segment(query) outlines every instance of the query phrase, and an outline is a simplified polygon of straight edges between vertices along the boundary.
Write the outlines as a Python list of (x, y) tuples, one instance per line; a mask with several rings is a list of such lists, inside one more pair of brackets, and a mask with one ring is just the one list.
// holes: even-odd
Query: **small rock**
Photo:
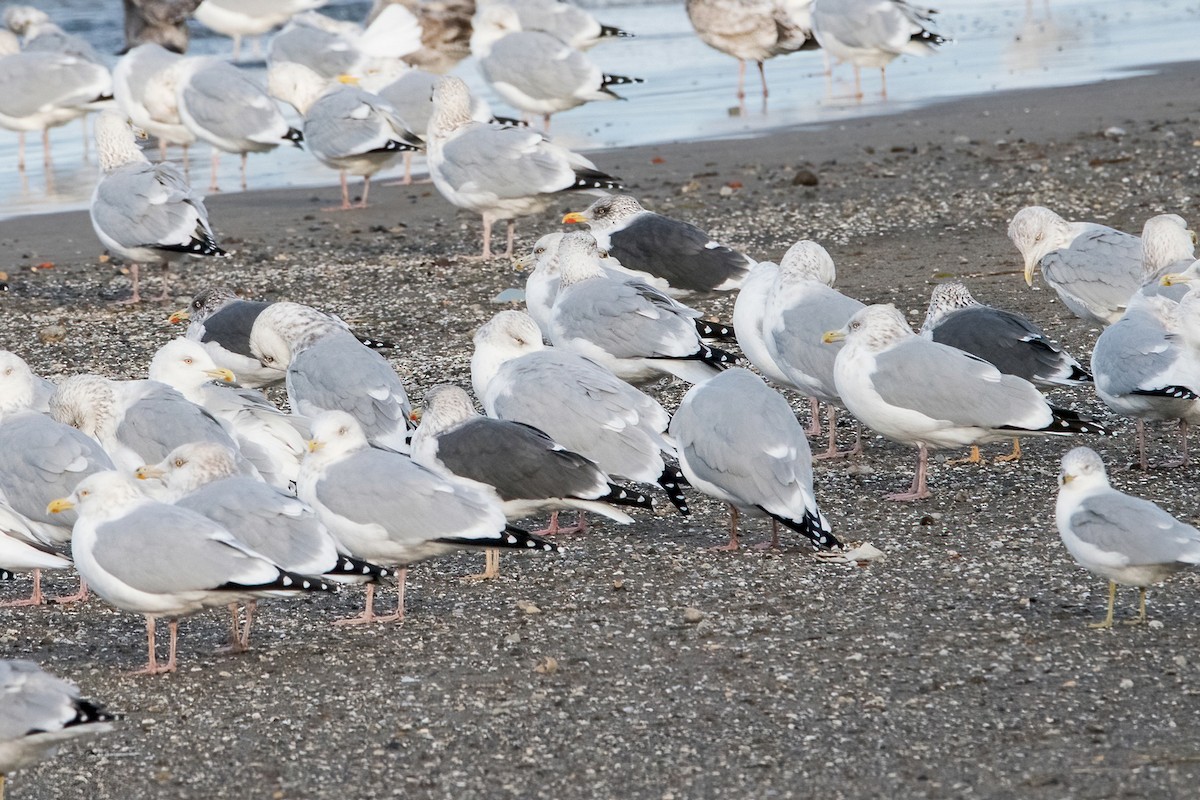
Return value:
[(1132, 689), (1134, 685), (1133, 680), (1126, 678), (1121, 680), (1119, 686), (1122, 690)]
[(792, 185), (799, 186), (806, 186), (811, 187), (819, 185), (819, 179), (816, 173), (810, 169), (802, 168), (797, 171), (792, 180)]
[(66, 339), (67, 332), (65, 327), (61, 325), (51, 325), (41, 329), (38, 333), (38, 338), (40, 342), (44, 344), (61, 342)]
[(701, 622), (705, 616), (703, 612), (696, 608), (692, 607), (688, 607), (684, 609), (682, 616), (684, 622), (688, 624), (697, 624)]
[(1112, 126), (1104, 130), (1103, 134), (1106, 138), (1113, 139), (1120, 139), (1126, 135), (1125, 129), (1117, 126)]
[(733, 195), (734, 189), (729, 186), (722, 186), (719, 190), (719, 195), (723, 197), (727, 197)]
[(625, 587), (624, 580), (619, 579), (612, 581), (612, 587), (614, 591), (622, 591)]
[(546, 674), (548, 675), (556, 673), (558, 669), (558, 661), (553, 657), (547, 656), (534, 667), (534, 671), (540, 674)]
[(527, 615), (536, 615), (542, 613), (541, 609), (534, 603), (524, 600), (517, 601), (517, 608)]

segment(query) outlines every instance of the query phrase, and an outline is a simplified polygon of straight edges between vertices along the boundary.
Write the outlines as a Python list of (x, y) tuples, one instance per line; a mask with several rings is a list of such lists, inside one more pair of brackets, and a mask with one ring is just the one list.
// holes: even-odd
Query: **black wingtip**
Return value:
[(911, 37), (910, 40), (928, 45), (932, 47), (937, 47), (949, 43), (951, 40), (933, 32), (923, 29)]
[(395, 570), (358, 559), (347, 556), (339, 556), (337, 564), (323, 574), (329, 576), (352, 577), (361, 578), (369, 582), (377, 582), (382, 579), (395, 576)]
[(801, 520), (792, 520), (767, 511), (760, 507), (758, 508), (779, 523), (807, 537), (816, 548), (823, 549), (844, 549), (844, 545), (834, 535), (828, 522), (824, 515), (818, 510), (815, 515), (806, 509)]
[(602, 74), (602, 86), (606, 87), (614, 85), (619, 85), (640, 84), (646, 82), (641, 78), (616, 75)]
[(625, 488), (620, 485), (609, 483), (609, 492), (602, 500), (616, 506), (629, 506), (653, 510), (653, 501), (651, 497), (635, 490)]
[(423, 148), (412, 144), (393, 139), (387, 141), (384, 145), (369, 152), (421, 152)]
[(265, 591), (309, 591), (334, 592), (338, 590), (337, 585), (316, 577), (299, 574), (280, 569), (272, 581), (254, 585), (228, 582), (216, 588), (219, 590), (260, 592)]
[(11, 580), (14, 578), (14, 574), (11, 572), (0, 568), (0, 580)]
[(302, 149), (302, 143), (304, 139), (302, 131), (290, 127), (284, 137), (285, 140), (290, 142), (295, 146)]
[(597, 170), (582, 168), (575, 170), (575, 182), (566, 190), (587, 189), (604, 189), (619, 190), (623, 189), (620, 180)]
[(544, 552), (559, 552), (559, 546), (554, 542), (511, 525), (506, 524), (505, 528), (491, 537), (477, 538), (451, 537), (445, 537), (435, 540), (439, 543), (457, 546), (536, 550)]
[(1071, 372), (1068, 376), (1068, 380), (1081, 383), (1090, 383), (1094, 382), (1093, 376), (1088, 370), (1077, 364), (1073, 364)]
[(635, 34), (629, 32), (619, 28), (602, 24), (601, 27), (599, 38), (635, 38)]
[(391, 341), (358, 334), (356, 332), (355, 337), (360, 343), (373, 350), (395, 349), (397, 345)]
[(696, 317), (695, 324), (698, 333), (702, 339), (709, 340), (732, 342), (736, 341), (736, 334), (733, 326), (728, 324), (717, 322), (711, 322)]
[(1042, 431), (1050, 433), (1062, 434), (1077, 433), (1104, 436), (1110, 436), (1114, 434), (1094, 419), (1083, 416), (1072, 410), (1052, 406), (1052, 423)]
[(117, 716), (91, 701), (84, 699), (77, 699), (73, 705), (77, 715), (63, 727), (69, 727), (94, 723), (116, 722)]
[(1196, 392), (1184, 386), (1178, 385), (1167, 385), (1167, 386), (1150, 389), (1136, 389), (1130, 393), (1134, 395), (1157, 397), (1185, 400), (1197, 400), (1200, 396)]
[(727, 369), (738, 364), (740, 359), (735, 355), (729, 352), (716, 347), (702, 346), (701, 351), (697, 354), (697, 358), (704, 363), (721, 370)]
[(665, 491), (670, 501), (684, 517), (691, 514), (683, 488), (689, 485), (685, 477), (677, 467), (670, 465), (666, 465), (663, 472), (657, 480), (658, 485)]

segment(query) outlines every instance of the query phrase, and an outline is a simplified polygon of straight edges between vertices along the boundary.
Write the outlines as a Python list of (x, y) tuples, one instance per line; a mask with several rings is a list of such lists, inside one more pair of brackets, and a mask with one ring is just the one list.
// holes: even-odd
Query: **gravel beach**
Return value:
[[(200, 614), (181, 624), (179, 673), (155, 678), (127, 675), (146, 657), (143, 621), (93, 600), (75, 608), (0, 609), (0, 652), (37, 661), (124, 717), (117, 731), (13, 777), (13, 798), (558, 798), (1187, 798), (1200, 787), (1200, 580), (1188, 572), (1150, 594), (1150, 626), (1088, 630), (1103, 615), (1108, 587), (1072, 562), (1053, 527), (1057, 459), (1074, 444), (1090, 444), (1104, 454), (1116, 485), (1194, 522), (1196, 469), (1146, 473), (1121, 469), (1133, 460), (1132, 424), (1109, 414), (1089, 391), (1055, 393), (1056, 401), (1097, 416), (1119, 432), (1109, 439), (1025, 439), (1020, 463), (954, 467), (933, 456), (929, 501), (897, 505), (881, 498), (911, 481), (916, 451), (871, 436), (861, 459), (816, 466), (816, 497), (842, 540), (868, 540), (887, 556), (864, 567), (823, 564), (793, 535), (782, 552), (706, 553), (728, 535), (724, 509), (695, 495), (691, 519), (662, 512), (625, 528), (600, 520), (556, 556), (506, 556), (496, 582), (462, 582), (482, 566), (482, 554), (421, 563), (411, 571), (405, 624), (343, 629), (328, 624), (359, 609), (361, 590), (260, 606), (251, 653), (221, 656), (225, 614)], [(1134, 232), (1154, 213), (1179, 212), (1195, 224), (1194, 194), (1200, 184), (1200, 64), (1181, 64), (1118, 82), (984, 97), (821, 129), (800, 129), (759, 139), (675, 144), (592, 154), (651, 209), (698, 223), (727, 243), (761, 259), (776, 259), (798, 238), (821, 241), (837, 262), (839, 289), (866, 302), (893, 302), (919, 326), (932, 284), (952, 276), (964, 280), (981, 301), (1026, 313), (1084, 361), (1099, 331), (1070, 315), (1041, 282), (1027, 289), (1004, 228), (1015, 210), (1034, 203)], [(181, 331), (166, 316), (205, 284), (226, 282), (255, 298), (296, 300), (334, 311), (364, 331), (399, 343), (389, 356), (416, 400), (437, 381), (469, 385), (470, 336), (501, 307), (492, 298), (524, 280), (508, 263), (467, 261), (479, 249), (479, 222), (423, 185), (373, 188), (369, 210), (331, 214), (337, 187), (212, 196), (208, 209), (229, 259), (184, 264), (175, 278), (177, 305), (110, 306), (129, 289), (118, 264), (103, 260), (85, 212), (0, 221), (0, 261), (8, 288), (0, 297), (0, 342), (50, 378), (89, 370), (115, 377), (142, 377), (153, 349)], [(518, 246), (525, 248), (588, 198), (565, 198), (559, 206), (518, 224)], [(1175, 431), (1154, 428), (1152, 460), (1173, 454)], [(732, 296), (697, 306), (727, 320)], [(1132, 617), (1137, 592), (1119, 594), (1117, 617)], [(26, 593), (28, 579), (0, 584), (2, 600)], [(765, 523), (744, 527), (748, 546), (768, 539)], [(659, 387), (664, 404), (673, 409), (684, 387)], [(70, 588), (67, 577), (51, 577), (50, 592)]]

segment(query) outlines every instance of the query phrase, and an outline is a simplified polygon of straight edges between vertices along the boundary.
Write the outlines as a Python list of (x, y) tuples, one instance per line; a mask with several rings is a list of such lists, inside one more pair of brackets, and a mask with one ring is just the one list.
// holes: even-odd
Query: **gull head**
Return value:
[(106, 110), (97, 117), (94, 130), (101, 171), (107, 174), (122, 166), (133, 163), (149, 164), (148, 160), (136, 143), (135, 136), (128, 120), (123, 114), (113, 110)]
[(1027, 285), (1032, 286), (1034, 270), (1044, 256), (1069, 244), (1070, 238), (1069, 223), (1058, 214), (1044, 207), (1038, 206), (1030, 206), (1020, 210), (1013, 218), (1008, 227), (1008, 237), (1022, 254), (1024, 261), (1024, 277)]
[(836, 278), (836, 270), (833, 260), (824, 247), (810, 240), (801, 240), (791, 246), (779, 262), (779, 277), (781, 281), (789, 284), (807, 280), (817, 281), (831, 288)]
[(587, 231), (580, 230), (565, 234), (559, 244), (557, 254), (562, 288), (587, 279), (604, 276), (604, 271), (599, 262), (601, 255), (595, 238)]
[(588, 224), (593, 230), (602, 231), (611, 229), (637, 214), (645, 212), (645, 208), (633, 197), (628, 195), (609, 195), (598, 199), (582, 212), (573, 212), (564, 216), (562, 220), (563, 224)]
[(0, 416), (10, 414), (31, 408), (35, 400), (36, 388), (35, 376), (25, 361), (16, 354), (6, 350), (0, 350)]
[(959, 281), (950, 281), (935, 286), (931, 293), (930, 301), (921, 331), (926, 331), (931, 329), (935, 326), (946, 316), (954, 311), (980, 304), (973, 297), (965, 285)]
[(77, 484), (74, 491), (67, 497), (55, 499), (48, 504), (47, 511), (56, 515), (72, 509), (77, 509), (81, 515), (88, 515), (104, 518), (122, 517), (128, 507), (148, 499), (140, 490), (130, 477), (114, 470), (107, 470), (92, 474)]
[(821, 339), (827, 344), (845, 341), (848, 346), (860, 347), (870, 352), (879, 352), (905, 338), (915, 336), (902, 314), (892, 304), (880, 304), (865, 307), (854, 314), (843, 328), (826, 332)]
[(462, 127), (473, 123), (472, 112), (472, 96), (465, 82), (454, 76), (444, 76), (435, 83), (432, 96), (433, 109), (427, 129), (431, 140), (443, 139)]
[(72, 426), (101, 443), (115, 435), (118, 420), (114, 409), (116, 400), (113, 384), (109, 379), (93, 374), (82, 374), (68, 377), (61, 382), (49, 402), (50, 415), (58, 422)]
[(422, 402), (423, 408), (420, 427), (415, 435), (434, 436), (451, 429), (477, 415), (474, 405), (465, 390), (452, 384), (437, 384), (429, 389), (425, 394)]
[(565, 234), (559, 231), (544, 235), (538, 239), (529, 255), (519, 258), (513, 264), (519, 270), (523, 270), (532, 266), (533, 270), (543, 277), (557, 277), (559, 273), (557, 253), (559, 245)]
[(181, 497), (211, 482), (239, 474), (239, 470), (234, 452), (222, 444), (211, 442), (194, 442), (181, 445), (172, 450), (159, 464), (140, 466), (133, 475), (139, 480), (160, 480), (175, 497)]
[(1087, 447), (1076, 447), (1069, 451), (1062, 457), (1058, 483), (1060, 490), (1075, 491), (1109, 485), (1103, 460), (1097, 452)]
[(312, 420), (311, 437), (308, 443), (309, 454), (306, 459), (331, 460), (370, 446), (360, 423), (351, 415), (342, 411), (329, 411), (320, 414)]
[(201, 386), (214, 381), (227, 384), (234, 383), (235, 377), (231, 371), (217, 366), (203, 345), (191, 339), (177, 338), (163, 345), (152, 357), (148, 371), (149, 378), (171, 386), (195, 402), (193, 398)]
[(201, 323), (230, 304), (240, 299), (232, 289), (226, 286), (213, 286), (205, 289), (196, 294), (189, 304), (188, 308), (173, 313), (168, 320), (173, 324), (183, 321)]

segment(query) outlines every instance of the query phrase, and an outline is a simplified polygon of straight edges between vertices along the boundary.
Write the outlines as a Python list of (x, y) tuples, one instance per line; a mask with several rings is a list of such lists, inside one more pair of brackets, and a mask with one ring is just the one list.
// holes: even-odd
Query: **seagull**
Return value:
[(314, 419), (321, 412), (336, 410), (348, 412), (356, 419), (373, 445), (406, 452), (408, 430), (412, 409), (401, 379), (383, 356), (362, 344), (346, 330), (343, 323), (313, 308), (295, 303), (280, 302), (272, 304), (257, 317), (250, 339), (250, 350), (266, 365), (286, 365), (286, 386), (289, 404), (293, 413)]
[(203, 0), (195, 9), (192, 15), (201, 24), (217, 33), (233, 39), (232, 60), (239, 61), (241, 41), (244, 36), (260, 36), (286, 23), (296, 14), (321, 7), (328, 0)]
[(149, 379), (170, 386), (218, 420), (229, 435), (236, 440), (239, 454), (252, 464), (261, 478), (276, 488), (287, 490), (297, 479), (301, 462), (305, 454), (308, 426), (307, 420), (283, 412), (259, 392), (232, 387), (236, 376), (226, 368), (218, 368), (202, 344), (184, 338), (168, 341), (153, 355), (148, 372)]
[(738, 290), (755, 261), (717, 241), (697, 226), (648, 211), (633, 197), (626, 195), (613, 195), (599, 198), (583, 211), (568, 213), (562, 220), (565, 224), (586, 223), (599, 247), (626, 269), (676, 297)]
[[(47, 506), (51, 514), (78, 508), (79, 516), (71, 545), (79, 573), (102, 599), (121, 610), (144, 614), (147, 623), (148, 661), (141, 674), (156, 674), (175, 671), (178, 618), (209, 607), (226, 605), (230, 600), (302, 591), (333, 591), (335, 586), (321, 579), (290, 572), (242, 544), (229, 531), (194, 511), (154, 500), (144, 495), (128, 476), (110, 470), (87, 477), (68, 497), (55, 499)], [(170, 646), (167, 664), (158, 665), (155, 646), (156, 619), (161, 616), (169, 618)]]
[(349, 624), (403, 620), (407, 567), (412, 563), (465, 548), (504, 548), (557, 551), (556, 544), (507, 525), (500, 501), (493, 492), (474, 483), (435, 472), (398, 453), (371, 447), (359, 423), (345, 412), (329, 412), (314, 419), (309, 454), (303, 463), (297, 496), (313, 508), (343, 548), (354, 556), (381, 564), (397, 566), (398, 604), (395, 613), (381, 617), (374, 612), (374, 584), (368, 584), (364, 611), (358, 616), (339, 622)]
[(471, 371), (474, 391), (489, 416), (537, 427), (565, 447), (595, 461), (601, 470), (615, 477), (644, 484), (659, 484), (682, 515), (689, 513), (681, 474), (667, 459), (676, 459), (675, 449), (665, 436), (670, 417), (660, 404), (596, 362), (565, 349), (544, 347), (534, 319), (520, 311), (502, 311), (475, 332)]
[(41, 131), (44, 165), (48, 171), (52, 166), (49, 128), (60, 126), (86, 114), (99, 102), (110, 96), (112, 89), (112, 79), (106, 67), (78, 56), (54, 51), (20, 51), (0, 41), (0, 127), (19, 132), (17, 166), (20, 171), (25, 169), (24, 138), (27, 131)]
[(730, 508), (730, 541), (719, 550), (737, 550), (739, 512), (770, 517), (773, 531), (771, 547), (778, 547), (778, 527), (779, 523), (805, 536), (814, 546), (825, 549), (842, 547), (816, 503), (813, 490), (812, 462), (808, 442), (787, 401), (754, 374), (742, 368), (732, 368), (688, 390), (671, 421), (669, 431), (677, 445), (682, 471), (691, 485), (702, 492), (725, 502)]
[(46, 672), (29, 660), (0, 660), (0, 799), (4, 796), (5, 779), (13, 772), (54, 756), (60, 746), (72, 740), (81, 739), (111, 731), (115, 717), (101, 706), (81, 697), (77, 687)]
[(764, 61), (775, 56), (803, 50), (816, 49), (817, 45), (812, 36), (810, 8), (813, 0), (686, 0), (686, 11), (693, 28), (704, 43), (739, 60), (737, 98), (744, 101), (744, 77), (747, 60), (755, 62), (760, 73), (764, 106), (768, 96)]
[(1143, 284), (1142, 245), (1140, 238), (1096, 223), (1068, 222), (1055, 212), (1041, 206), (1029, 206), (1016, 213), (1008, 226), (1008, 237), (1023, 255), (1025, 282), (1032, 287), (1035, 268), (1040, 265), (1044, 279), (1070, 311), (1079, 318), (1107, 326), (1119, 319), (1130, 297)]
[[(787, 377), (771, 355), (767, 344), (763, 325), (767, 307), (780, 268), (775, 262), (764, 261), (757, 264), (748, 272), (736, 296), (732, 317), (732, 324), (736, 334), (736, 341), (744, 357), (765, 377), (779, 385), (789, 385)], [(530, 295), (527, 284), (526, 296)]]
[(812, 34), (823, 50), (839, 62), (851, 61), (854, 69), (856, 98), (862, 98), (860, 67), (879, 68), (881, 75), (881, 97), (887, 98), (886, 66), (900, 55), (926, 56), (935, 53), (937, 48), (949, 41), (930, 29), (934, 10), (916, 7), (903, 0), (814, 0), (811, 7)]
[(516, 9), (506, 4), (484, 6), (476, 15), (470, 41), (471, 51), (485, 80), (506, 102), (524, 112), (543, 115), (544, 129), (549, 130), (551, 115), (593, 101), (625, 99), (611, 90), (610, 86), (641, 83), (643, 79), (605, 74), (583, 53), (552, 34), (539, 30), (523, 30), (520, 15)]
[(616, 280), (602, 268), (595, 240), (589, 233), (580, 231), (566, 235), (559, 245), (560, 288), (555, 298), (551, 318), (551, 338), (555, 346), (570, 349), (603, 365), (625, 380), (643, 381), (667, 374), (692, 383), (702, 382), (736, 361), (733, 355), (704, 343), (695, 324), (700, 314), (636, 278)]
[(821, 432), (818, 402), (826, 403), (829, 428), (827, 449), (816, 458), (824, 459), (855, 455), (862, 452), (861, 431), (850, 451), (838, 451), (836, 437), (836, 407), (843, 404), (834, 380), (834, 366), (840, 349), (822, 345), (821, 336), (827, 330), (843, 324), (864, 305), (831, 288), (837, 274), (833, 260), (822, 246), (809, 240), (803, 240), (791, 246), (782, 259), (765, 307), (762, 325), (765, 344), (771, 358), (786, 378), (785, 384), (810, 397), (812, 420), (808, 435), (819, 436)]
[[(197, 442), (179, 446), (158, 464), (139, 467), (134, 474), (138, 480), (161, 480), (172, 503), (202, 515), (229, 531), (248, 549), (265, 557), (289, 572), (319, 576), (338, 583), (377, 581), (392, 574), (389, 569), (353, 558), (340, 552), (335, 540), (310, 507), (289, 493), (238, 473), (235, 453), (217, 444)], [(230, 604), (234, 622), (231, 650), (240, 651), (248, 648), (255, 600), (247, 603), (245, 625), (239, 628), (237, 603)]]
[(160, 160), (166, 160), (166, 145), (171, 144), (180, 145), (183, 149), (185, 171), (188, 161), (188, 147), (197, 139), (180, 118), (177, 96), (167, 70), (183, 57), (155, 43), (145, 43), (130, 49), (118, 60), (113, 72), (113, 95), (118, 105), (134, 126), (157, 138), (160, 144)]
[(345, 75), (364, 75), (382, 69), (392, 68), (398, 59), (411, 59), (421, 50), (423, 32), (419, 22), (407, 8), (396, 4), (373, 16), (365, 29), (355, 23), (339, 20), (311, 11), (298, 14), (271, 40), (268, 51), (268, 73), (282, 63), (289, 62), (306, 66), (326, 81)]
[(1200, 530), (1180, 521), (1153, 503), (1115, 490), (1110, 485), (1102, 459), (1095, 451), (1085, 447), (1076, 447), (1062, 458), (1055, 517), (1059, 533), (1069, 553), (1085, 569), (1109, 581), (1109, 593), (1106, 619), (1089, 627), (1105, 629), (1112, 628), (1117, 584), (1139, 587), (1139, 615), (1127, 624), (1146, 623), (1146, 587), (1163, 581), (1175, 572), (1200, 564)]
[(431, 178), (438, 191), (452, 204), (481, 214), (484, 228), (482, 259), (492, 258), (491, 229), (495, 220), (508, 219), (506, 258), (512, 256), (516, 217), (540, 212), (564, 191), (621, 189), (618, 180), (598, 170), (591, 161), (551, 142), (536, 132), (475, 122), (471, 116), (471, 95), (465, 83), (456, 77), (448, 76), (441, 79), (434, 89), (434, 112), (428, 128), (428, 159)]
[(219, 59), (190, 57), (176, 61), (166, 69), (163, 80), (175, 88), (178, 113), (183, 124), (195, 137), (212, 145), (211, 175), (209, 191), (218, 191), (217, 176), (220, 151), (240, 155), (242, 191), (247, 189), (246, 167), (249, 153), (268, 152), (287, 142), (299, 147), (304, 139), (302, 132), (288, 125), (273, 98), (241, 69)]
[[(521, 30), (532, 31), (542, 31), (551, 35), (575, 49), (587, 50), (602, 42), (625, 38), (633, 38), (634, 34), (618, 28), (600, 23), (593, 15), (586, 10), (563, 0), (502, 0), (503, 4), (511, 7), (518, 13)], [(486, 0), (476, 5), (487, 8), (497, 0)]]
[(1179, 306), (1167, 298), (1134, 293), (1123, 315), (1100, 334), (1093, 351), (1091, 362), (1097, 394), (1104, 404), (1117, 413), (1135, 419), (1140, 468), (1148, 469), (1145, 440), (1145, 420), (1178, 420), (1181, 437), (1180, 459), (1163, 465), (1167, 468), (1188, 464), (1187, 433), (1190, 419), (1200, 410), (1200, 379), (1194, 380), (1176, 370), (1184, 356), (1185, 344), (1181, 340)]
[(41, 605), (45, 600), (40, 587), (40, 570), (66, 570), (72, 568), (72, 560), (38, 539), (24, 519), (4, 501), (0, 501), (0, 571), (9, 579), (14, 572), (32, 571), (34, 575), (33, 591), (28, 598), (11, 601), (0, 602), (0, 607), (20, 607)]
[[(1025, 316), (978, 303), (963, 283), (952, 281), (934, 287), (920, 335), (924, 338), (962, 350), (985, 360), (1004, 373), (1021, 377), (1040, 387), (1077, 386), (1093, 382), (1092, 374)], [(1019, 440), (1015, 438), (1012, 455), (999, 457), (1000, 461), (1017, 460), (1020, 456)], [(980, 459), (978, 447), (973, 445), (969, 462), (978, 463)]]
[[(92, 373), (64, 378), (50, 402), (50, 413), (55, 420), (68, 425), (91, 437), (102, 446), (119, 469), (129, 472), (146, 463), (157, 463), (179, 444), (196, 441), (212, 441), (237, 451), (237, 444), (216, 418), (169, 386), (154, 380), (115, 381)], [(241, 458), (238, 465), (247, 474), (258, 475), (253, 466)]]
[(1162, 214), (1149, 218), (1143, 226), (1142, 238), (1142, 285), (1138, 291), (1143, 294), (1163, 294), (1178, 302), (1188, 290), (1186, 286), (1170, 289), (1171, 283), (1161, 281), (1165, 276), (1184, 272), (1195, 260), (1196, 232), (1188, 228), (1185, 220), (1177, 214)]
[(1004, 374), (985, 361), (960, 350), (923, 339), (912, 332), (902, 314), (891, 305), (872, 305), (859, 310), (842, 329), (827, 331), (822, 338), (827, 343), (846, 341), (835, 363), (835, 386), (846, 408), (864, 424), (891, 439), (918, 447), (918, 465), (910, 491), (887, 496), (892, 500), (911, 501), (930, 497), (925, 476), (929, 448), (961, 447), (1021, 435), (1061, 435), (1080, 433), (1107, 435), (1107, 431), (1096, 422), (1073, 411), (1051, 406), (1034, 385), (1019, 377)]
[(95, 127), (102, 176), (92, 196), (90, 214), (93, 227), (102, 244), (115, 254), (131, 262), (132, 294), (127, 303), (140, 303), (139, 280), (139, 263), (159, 262), (164, 268), (162, 300), (168, 296), (166, 265), (185, 256), (206, 257), (226, 255), (217, 243), (201, 196), (195, 193), (177, 168), (169, 163), (151, 164), (135, 143), (129, 126), (117, 112), (104, 112), (98, 118)]
[[(293, 105), (303, 117), (303, 138), (310, 151), (321, 163), (340, 172), (342, 195), (341, 210), (366, 207), (371, 176), (391, 163), (400, 153), (420, 150), (424, 145), (406, 126), (395, 110), (383, 99), (354, 85), (356, 78), (343, 78), (342, 82), (331, 84), (307, 67), (292, 62), (272, 66), (268, 76), (268, 86), (271, 94)], [(364, 192), (356, 207), (350, 204), (347, 174), (362, 175)]]

